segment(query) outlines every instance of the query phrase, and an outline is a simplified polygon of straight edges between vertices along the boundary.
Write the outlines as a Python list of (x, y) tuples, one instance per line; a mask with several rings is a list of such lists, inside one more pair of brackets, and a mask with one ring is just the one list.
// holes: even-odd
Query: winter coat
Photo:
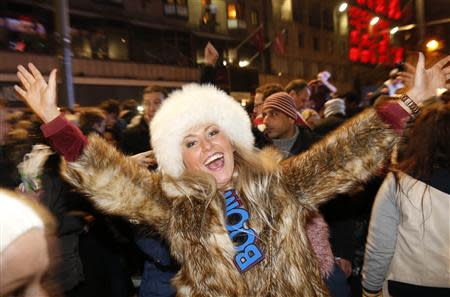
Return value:
[[(182, 267), (172, 281), (177, 290), (177, 296), (329, 296), (319, 271), (318, 261), (307, 238), (306, 224), (311, 215), (316, 213), (318, 205), (338, 194), (347, 192), (365, 180), (382, 167), (400, 137), (381, 117), (376, 111), (370, 109), (346, 124), (302, 154), (282, 161), (280, 156), (268, 150), (256, 152), (263, 169), (253, 173), (255, 181), (263, 179), (269, 180), (269, 184), (261, 197), (253, 197), (258, 203), (253, 203), (239, 192), (243, 205), (251, 215), (246, 225), (258, 234), (258, 245), (265, 255), (263, 260), (244, 273), (239, 272), (233, 260), (236, 250), (227, 230), (225, 198), (218, 190), (209, 196), (208, 189), (191, 187), (160, 172), (150, 172), (124, 156), (99, 137), (91, 135), (79, 158), (73, 162), (65, 163), (63, 171), (68, 180), (77, 187), (91, 196), (96, 205), (105, 212), (120, 215), (147, 222), (165, 238), (170, 246), (172, 255)], [(263, 220), (263, 214), (269, 219)]]
[(129, 125), (123, 132), (120, 146), (122, 150), (125, 154), (132, 155), (150, 150), (151, 149), (150, 144), (149, 127), (145, 120), (143, 116), (140, 116), (140, 118), (135, 120), (138, 121), (132, 125)]
[(427, 183), (402, 172), (397, 172), (395, 177), (394, 173), (389, 173), (383, 183), (378, 193), (374, 204), (367, 241), (363, 273), (363, 285), (366, 289), (374, 291), (381, 289), (384, 282), (388, 282), (388, 290), (383, 289), (383, 296), (396, 295), (390, 290), (405, 290), (411, 285), (416, 286), (415, 296), (449, 296), (450, 290), (450, 253), (450, 226), (449, 222), (450, 206), (450, 187), (448, 182), (450, 178), (450, 172), (448, 168), (435, 171)]

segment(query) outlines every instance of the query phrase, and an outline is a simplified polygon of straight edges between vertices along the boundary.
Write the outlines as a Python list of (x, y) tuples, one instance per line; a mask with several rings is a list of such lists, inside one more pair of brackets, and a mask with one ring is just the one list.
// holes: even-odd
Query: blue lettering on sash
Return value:
[[(234, 262), (237, 268), (242, 274), (263, 260), (265, 256), (255, 242), (257, 237), (256, 232), (252, 229), (245, 226), (249, 219), (249, 214), (247, 210), (241, 207), (242, 203), (239, 197), (234, 190), (230, 190), (224, 193), (226, 205), (227, 225), (226, 227), (230, 237), (235, 246), (237, 253), (234, 258)], [(246, 240), (243, 242), (238, 241), (238, 238)], [(229, 222), (231, 218), (233, 218), (233, 222)]]

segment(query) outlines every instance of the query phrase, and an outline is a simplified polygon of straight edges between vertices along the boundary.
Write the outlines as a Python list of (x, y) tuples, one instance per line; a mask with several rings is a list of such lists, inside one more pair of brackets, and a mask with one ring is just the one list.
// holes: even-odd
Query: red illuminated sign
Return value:
[[(357, 5), (351, 6), (348, 12), (349, 22), (349, 59), (354, 62), (358, 62), (366, 64), (383, 64), (388, 65), (402, 61), (404, 54), (404, 48), (392, 46), (390, 43), (390, 31), (393, 21), (398, 20), (401, 16), (400, 0), (357, 0)], [(380, 20), (375, 24), (370, 24), (371, 20), (378, 15)]]

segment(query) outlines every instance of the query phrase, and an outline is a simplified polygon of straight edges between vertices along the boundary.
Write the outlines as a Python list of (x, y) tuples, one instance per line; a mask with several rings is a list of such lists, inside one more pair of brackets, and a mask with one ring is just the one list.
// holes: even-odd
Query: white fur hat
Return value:
[(2, 190), (0, 188), (0, 253), (11, 243), (21, 235), (33, 228), (37, 228), (44, 229), (44, 223), (37, 213), (30, 207), (18, 199), (14, 198), (14, 196), (11, 192)]
[(150, 126), (151, 142), (159, 168), (163, 172), (174, 177), (179, 177), (183, 172), (185, 168), (183, 162), (181, 152), (181, 145), (187, 131), (196, 126), (203, 124), (216, 124), (221, 128), (233, 143), (238, 145), (247, 149), (253, 149), (254, 139), (251, 129), (251, 122), (246, 112), (238, 102), (224, 92), (211, 85), (207, 85), (189, 84), (182, 87), (182, 89), (175, 91), (169, 95), (155, 115), (151, 122)]

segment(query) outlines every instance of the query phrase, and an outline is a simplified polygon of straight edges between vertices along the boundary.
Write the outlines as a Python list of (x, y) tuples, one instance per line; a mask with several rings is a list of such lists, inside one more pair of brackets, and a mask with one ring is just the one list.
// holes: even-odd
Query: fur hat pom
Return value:
[(238, 102), (224, 92), (211, 85), (188, 84), (170, 94), (155, 115), (150, 124), (151, 142), (159, 168), (163, 172), (174, 177), (178, 177), (184, 172), (184, 166), (181, 154), (181, 147), (183, 139), (186, 135), (187, 131), (196, 126), (204, 124), (215, 124), (228, 136), (232, 143), (250, 150), (253, 148), (254, 138), (251, 129), (251, 123), (246, 111), (242, 108)]

